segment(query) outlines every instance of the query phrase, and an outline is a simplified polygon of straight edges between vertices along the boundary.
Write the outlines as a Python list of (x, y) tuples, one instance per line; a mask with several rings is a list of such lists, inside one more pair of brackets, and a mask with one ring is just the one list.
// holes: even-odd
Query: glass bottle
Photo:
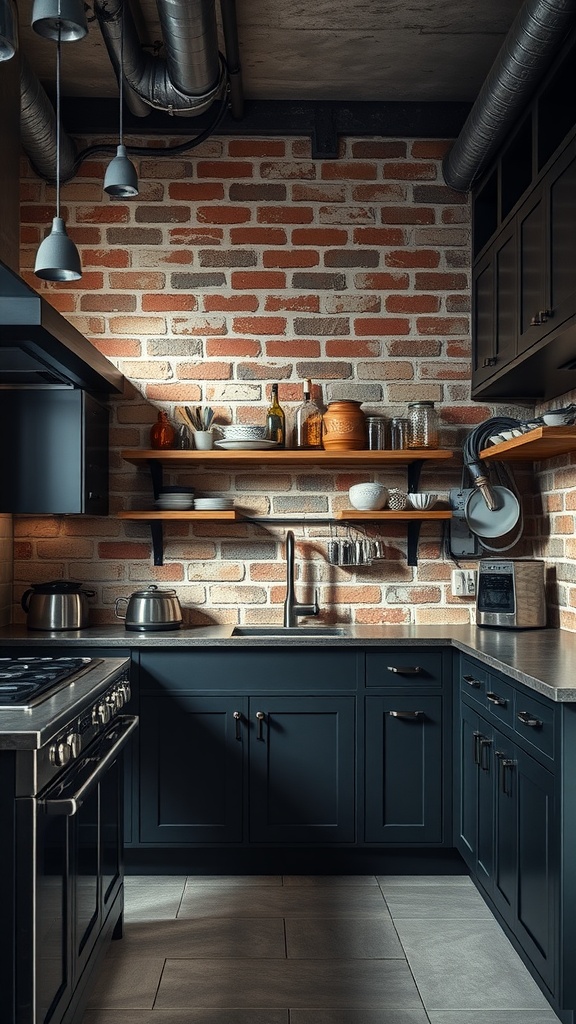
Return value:
[(438, 448), (438, 417), (432, 401), (423, 401), (408, 404), (408, 449), (433, 448)]
[(267, 411), (267, 436), (269, 440), (276, 441), (279, 447), (285, 447), (286, 425), (285, 414), (278, 400), (278, 384), (273, 384), (271, 403)]
[(169, 421), (167, 413), (161, 409), (158, 413), (157, 421), (152, 427), (150, 433), (150, 441), (152, 449), (170, 449), (174, 447), (176, 433)]
[(322, 449), (322, 413), (311, 397), (311, 379), (306, 379), (303, 386), (303, 403), (296, 408), (294, 426), (294, 446), (298, 449)]

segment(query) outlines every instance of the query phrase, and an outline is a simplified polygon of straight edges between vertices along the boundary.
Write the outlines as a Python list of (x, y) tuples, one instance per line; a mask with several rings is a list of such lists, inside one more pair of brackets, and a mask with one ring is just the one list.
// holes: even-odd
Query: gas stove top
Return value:
[(60, 689), (69, 684), (73, 677), (77, 678), (89, 669), (101, 663), (101, 659), (94, 659), (87, 657), (47, 657), (0, 657), (0, 710), (29, 709), (51, 696)]

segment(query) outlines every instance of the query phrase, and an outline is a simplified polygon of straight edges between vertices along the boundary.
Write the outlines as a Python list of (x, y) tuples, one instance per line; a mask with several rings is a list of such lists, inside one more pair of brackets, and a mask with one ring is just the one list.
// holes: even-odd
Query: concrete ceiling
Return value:
[[(521, 0), (348, 0), (322, 0), (288, 3), (278, 0), (237, 0), (237, 18), (244, 93), (246, 99), (269, 100), (395, 101), (473, 101), (521, 4)], [(64, 96), (116, 97), (117, 85), (97, 22), (91, 21), (87, 38), (62, 48), (62, 91)], [(20, 0), (21, 46), (31, 66), (52, 95), (55, 67), (55, 45), (37, 36), (29, 27), (32, 0)], [(132, 4), (142, 43), (151, 47), (161, 37), (155, 0), (135, 0)]]

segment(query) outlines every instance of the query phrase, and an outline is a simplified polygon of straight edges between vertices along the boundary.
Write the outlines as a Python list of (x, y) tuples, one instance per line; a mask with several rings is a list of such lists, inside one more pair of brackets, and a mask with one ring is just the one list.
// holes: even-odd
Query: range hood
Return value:
[(122, 392), (122, 373), (37, 292), (4, 264), (0, 262), (0, 388), (31, 387), (81, 388), (94, 393)]

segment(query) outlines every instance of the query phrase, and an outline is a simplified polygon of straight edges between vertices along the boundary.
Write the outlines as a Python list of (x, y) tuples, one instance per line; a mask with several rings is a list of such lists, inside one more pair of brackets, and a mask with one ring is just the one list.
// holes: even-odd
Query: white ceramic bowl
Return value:
[(348, 491), (350, 501), (353, 507), (358, 510), (381, 510), (386, 504), (388, 497), (388, 492), (387, 488), (377, 483), (367, 482), (354, 485)]
[(265, 439), (267, 430), (266, 426), (238, 424), (232, 425), (224, 425), (216, 427), (222, 435), (223, 439), (230, 441), (257, 440)]
[(408, 502), (411, 507), (416, 510), (422, 511), (431, 509), (438, 502), (438, 495), (433, 493), (415, 492), (408, 494)]
[(542, 415), (542, 419), (546, 425), (551, 426), (560, 426), (566, 424), (566, 415), (563, 413), (558, 413), (550, 412)]

